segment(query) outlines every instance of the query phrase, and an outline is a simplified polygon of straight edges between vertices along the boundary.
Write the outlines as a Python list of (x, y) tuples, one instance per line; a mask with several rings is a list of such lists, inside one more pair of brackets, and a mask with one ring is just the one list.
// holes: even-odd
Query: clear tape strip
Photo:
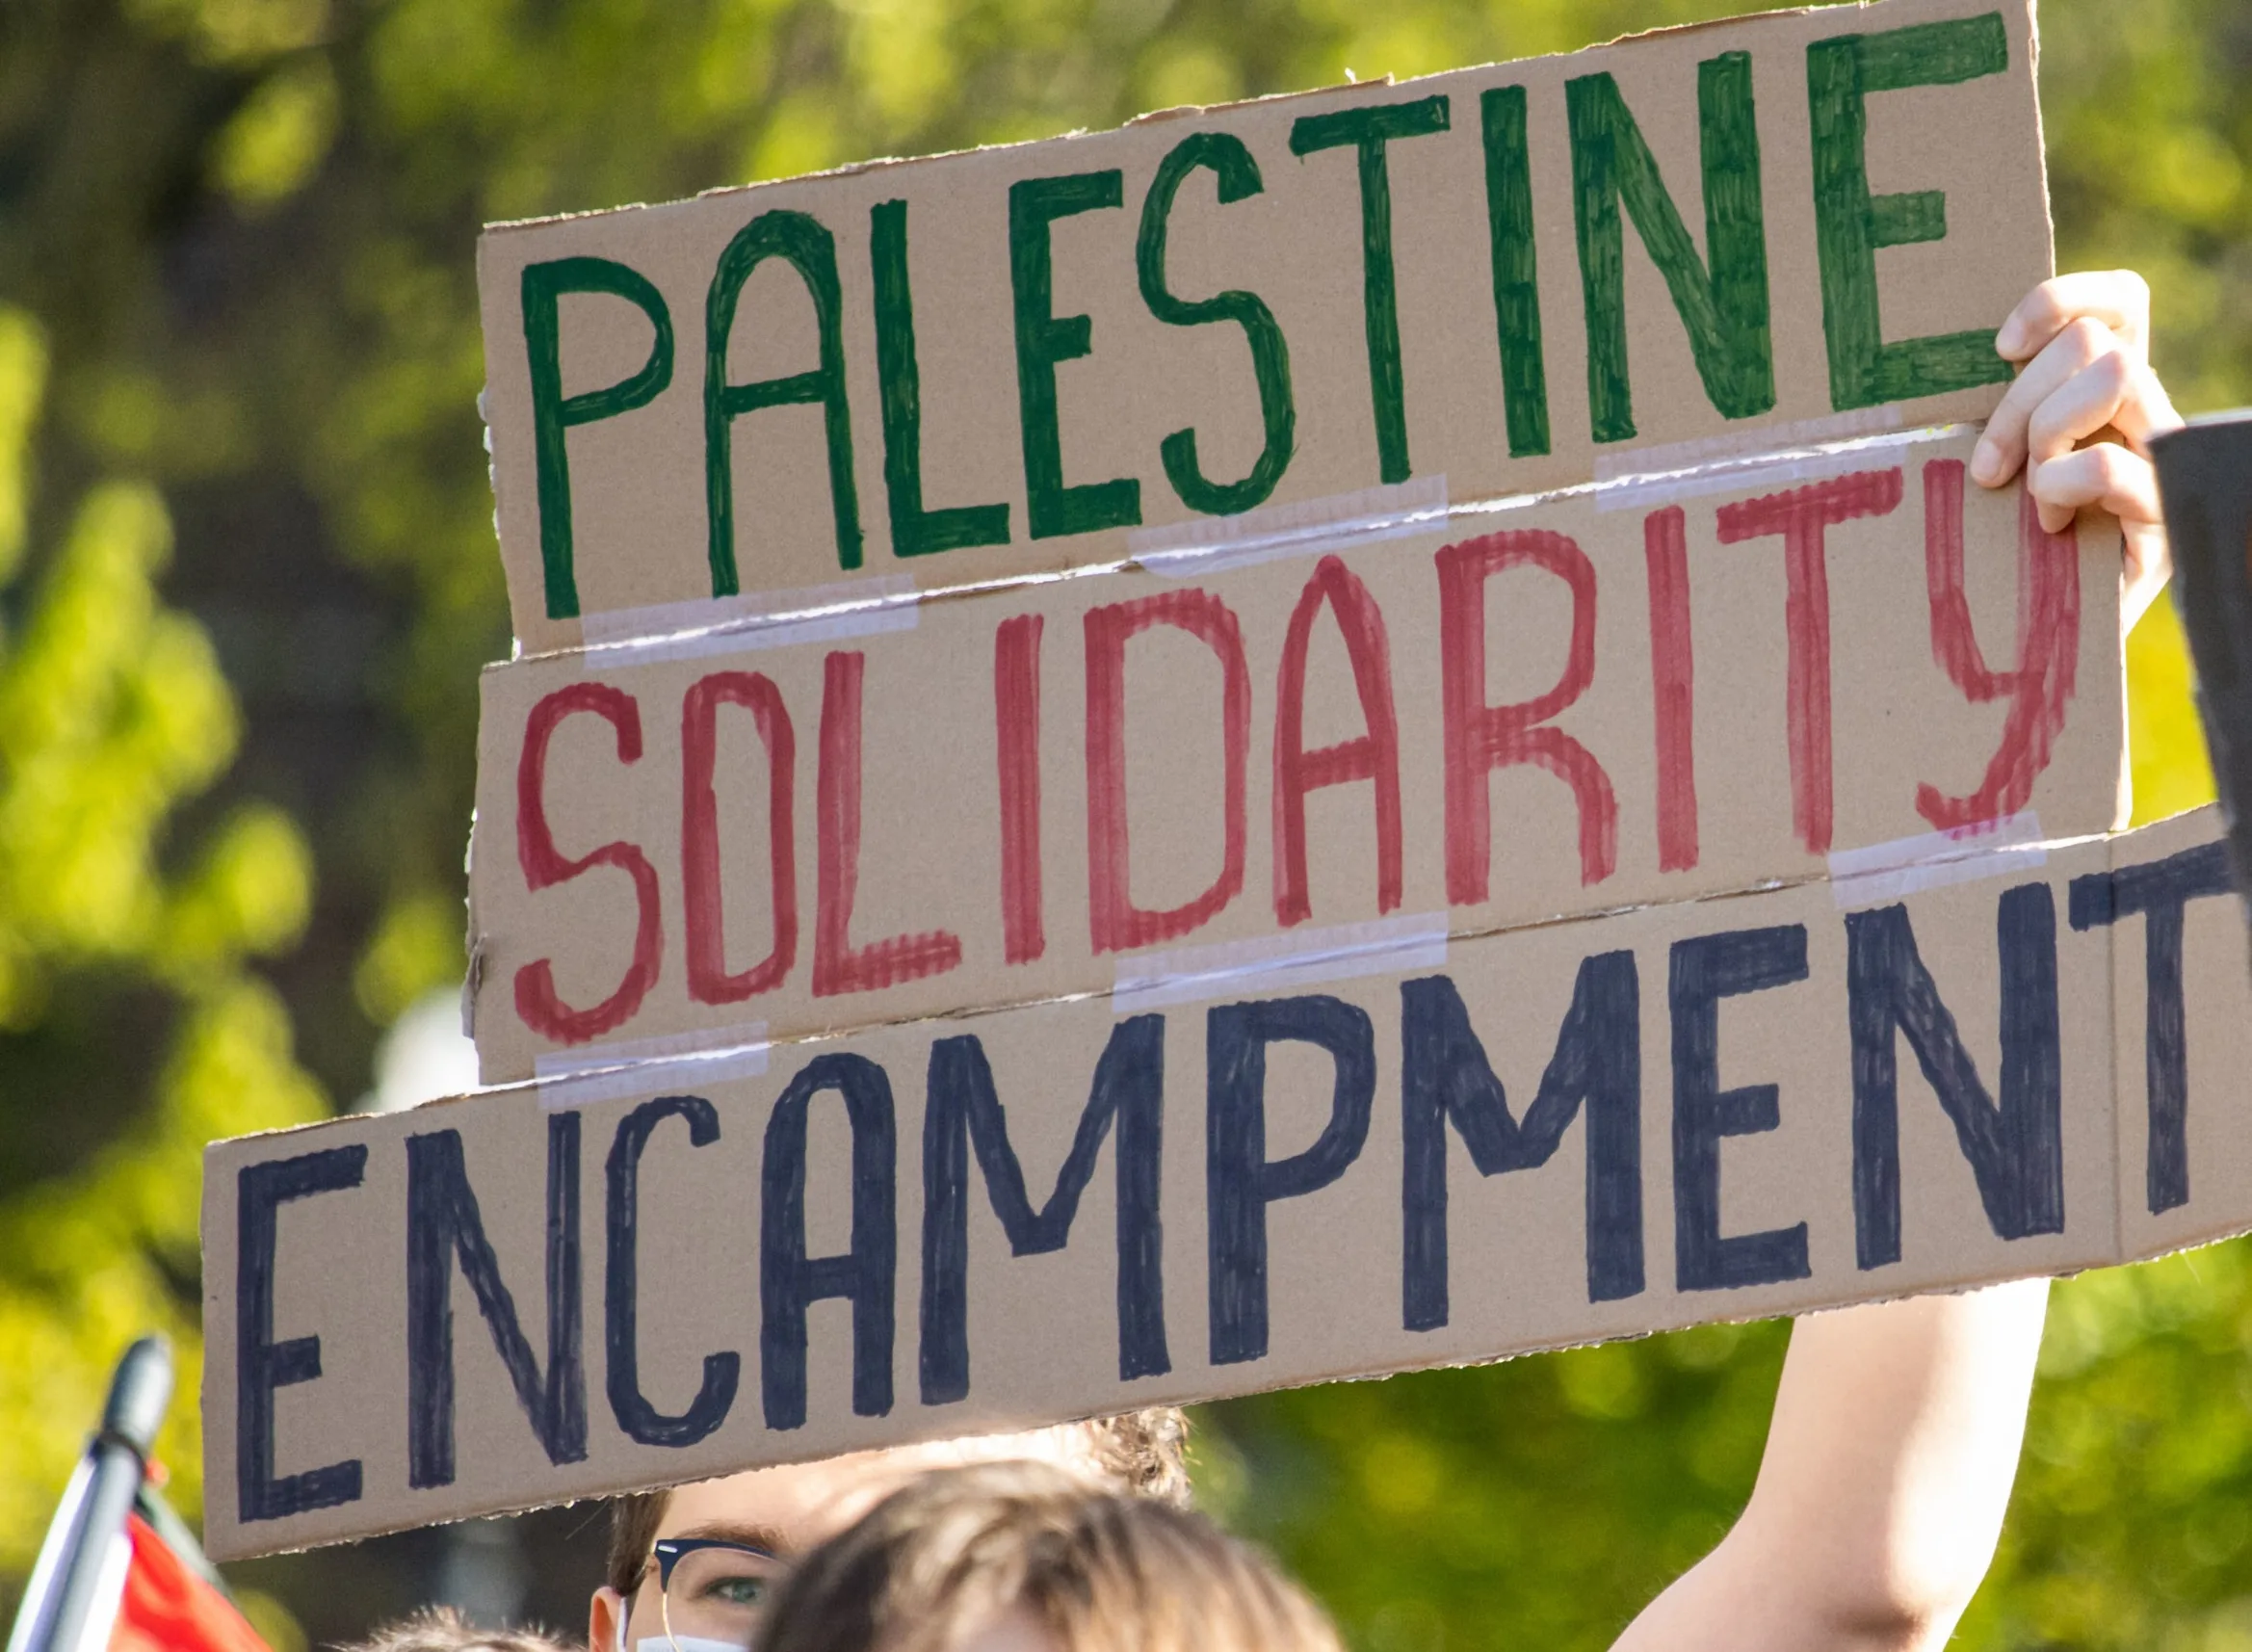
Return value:
[(587, 670), (601, 670), (620, 666), (727, 655), (915, 629), (920, 617), (919, 608), (911, 602), (794, 617), (756, 625), (639, 641), (634, 643), (586, 651), (577, 656)]
[(1949, 438), (1966, 427), (1947, 426), (1875, 434), (1810, 447), (1714, 459), (1674, 471), (1641, 472), (1598, 482), (1593, 490), (1593, 508), (1602, 512), (1641, 509), (1658, 504), (1722, 493), (1742, 492), (1845, 474), (1863, 468), (1896, 449)]
[(1837, 909), (1851, 909), (1898, 900), (1929, 888), (2010, 875), (2046, 865), (2048, 849), (2035, 811), (2027, 810), (1980, 826), (1923, 834), (1880, 844), (1831, 852), (1828, 858), (1831, 893)]
[(621, 1040), (537, 1058), (535, 1079), (542, 1110), (594, 1103), (676, 1084), (709, 1083), (762, 1075), (767, 1069), (771, 1048), (763, 1022), (735, 1025), (720, 1033), (694, 1033), (634, 1040)]
[(1446, 477), (1442, 474), (1392, 485), (1251, 511), (1233, 517), (1204, 519), (1130, 533), (1128, 546), (1130, 559), (1151, 573), (1169, 578), (1198, 577), (1219, 570), (1445, 530), (1450, 515)]
[(919, 591), (911, 575), (883, 575), (853, 583), (636, 608), (589, 616), (581, 622), (585, 645), (577, 654), (591, 667), (744, 651), (913, 628), (919, 617)]
[(1691, 471), (1715, 462), (1898, 431), (1903, 419), (1898, 403), (1874, 407), (1715, 436), (1597, 454), (1592, 472), (1598, 485), (1625, 478)]
[(1419, 913), (1271, 936), (1140, 955), (1117, 964), (1113, 997), (1114, 1012), (1125, 1015), (1168, 1005), (1196, 1002), (1234, 993), (1274, 991), (1309, 983), (1353, 979), (1399, 970), (1438, 967), (1445, 964), (1450, 925), (1446, 913)]

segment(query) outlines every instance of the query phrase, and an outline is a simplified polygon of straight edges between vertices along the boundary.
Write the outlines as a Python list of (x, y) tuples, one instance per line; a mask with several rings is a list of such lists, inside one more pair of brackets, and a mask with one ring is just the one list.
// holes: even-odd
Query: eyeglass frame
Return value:
[[(653, 1543), (651, 1557), (658, 1569), (661, 1596), (668, 1590), (671, 1575), (681, 1560), (695, 1552), (717, 1549), (730, 1550), (779, 1563), (783, 1557), (757, 1545), (732, 1538), (662, 1538)], [(643, 1575), (645, 1580), (649, 1562), (644, 1562)]]
[[(784, 1558), (757, 1545), (728, 1538), (658, 1538), (636, 1582), (636, 1590), (645, 1582), (652, 1563), (657, 1567), (660, 1586), (659, 1613), (668, 1640), (671, 1637), (668, 1614), (668, 1582), (677, 1564), (690, 1554), (710, 1549), (725, 1549), (780, 1563)], [(617, 1652), (627, 1652), (628, 1621), (631, 1610), (630, 1597), (617, 1618)]]

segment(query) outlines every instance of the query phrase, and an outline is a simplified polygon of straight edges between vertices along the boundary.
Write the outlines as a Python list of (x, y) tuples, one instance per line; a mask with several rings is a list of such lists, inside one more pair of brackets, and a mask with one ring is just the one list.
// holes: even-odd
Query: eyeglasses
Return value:
[(764, 1599), (783, 1568), (779, 1558), (753, 1545), (723, 1539), (688, 1538), (657, 1540), (652, 1550), (660, 1586), (662, 1622), (673, 1652), (739, 1652), (749, 1647)]

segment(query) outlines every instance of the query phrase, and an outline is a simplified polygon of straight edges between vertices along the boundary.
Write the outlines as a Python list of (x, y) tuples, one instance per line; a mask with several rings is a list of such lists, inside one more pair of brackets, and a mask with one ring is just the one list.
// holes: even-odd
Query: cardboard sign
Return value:
[(497, 520), (518, 638), (533, 652), (812, 603), (816, 588), (897, 579), (929, 589), (1138, 556), (1146, 539), (1225, 534), (1238, 515), (1411, 485), (1471, 502), (1820, 436), (1985, 415), (2008, 376), (1992, 332), (2052, 263), (2028, 0), (1883, 0), (1660, 33), (1561, 57), (1143, 118), (1119, 130), (720, 191), (689, 201), (490, 228), (479, 251)]
[(1345, 525), (1253, 550), (751, 628), (502, 664), (486, 672), (473, 874), (475, 1031), (486, 1083), (1101, 990), (1157, 1003), (1182, 980), (1293, 960), (1306, 978), (1368, 953), (1408, 955), (1456, 934), (1950, 853), (1956, 840), (2065, 838), (2108, 831), (2121, 815), (2117, 525), (2091, 514), (2074, 536), (2044, 536), (2021, 492), (1965, 485), (1974, 430), (1959, 427), (1663, 484), (1626, 483), (1488, 513), (1459, 510), (1406, 538)]
[(864, 1448), (1444, 1363), (2118, 1262), (2252, 1227), (2252, 976), (2212, 810), (2137, 833), (2068, 846), (2000, 846), (1888, 878), (1810, 884), (1448, 941), (1430, 956), (1312, 986), (1249, 972), (1201, 998), (1131, 1013), (1106, 997), (774, 1047), (758, 1072), (663, 1063), (217, 1144), (208, 1154), (205, 1203), (207, 1545), (221, 1559)]
[(1965, 485), (1973, 430), (2008, 378), (1991, 332), (2050, 264), (2029, 3), (1886, 0), (1665, 33), (1567, 57), (1142, 118), (1116, 132), (842, 172), (487, 233), (479, 249), (498, 520), (521, 657), (484, 676), (470, 991), (484, 1075), (536, 1084), (212, 1147), (205, 1201), (207, 1546), (223, 1559), (780, 1461), (2099, 1265), (2252, 1227), (2252, 1141), (2235, 1077), (2252, 1055), (2252, 983), (2209, 817), (2117, 839), (2122, 716), (2115, 525), (2044, 536), (2020, 495)]

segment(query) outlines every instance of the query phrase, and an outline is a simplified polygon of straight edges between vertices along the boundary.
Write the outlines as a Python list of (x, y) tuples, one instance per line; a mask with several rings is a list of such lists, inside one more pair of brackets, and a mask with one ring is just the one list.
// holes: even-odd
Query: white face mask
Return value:
[[(637, 1643), (635, 1652), (743, 1652), (743, 1649), (729, 1642), (692, 1637), (682, 1637), (676, 1641), (665, 1636), (642, 1638)], [(624, 1652), (624, 1626), (621, 1621), (619, 1636), (619, 1652)]]

